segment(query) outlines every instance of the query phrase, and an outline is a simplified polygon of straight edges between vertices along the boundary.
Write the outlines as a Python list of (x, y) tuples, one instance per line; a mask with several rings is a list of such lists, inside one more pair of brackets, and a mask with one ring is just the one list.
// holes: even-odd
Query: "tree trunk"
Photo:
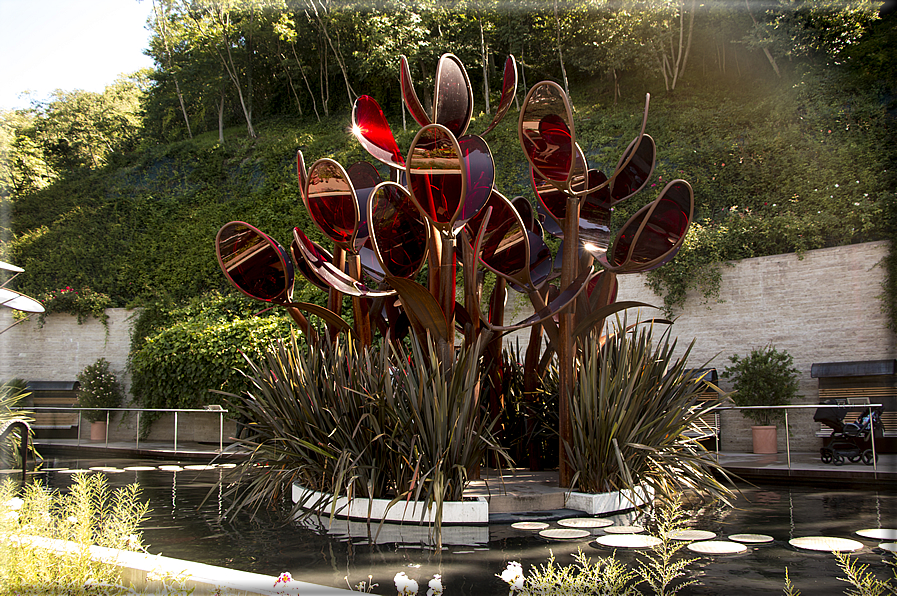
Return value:
[[(781, 74), (776, 62), (774, 58), (770, 52), (768, 48), (764, 47), (763, 51), (775, 73), (777, 78), (781, 78)], [(753, 14), (748, 0), (745, 0), (745, 4), (749, 14), (755, 26), (757, 26), (758, 22)]]
[(224, 143), (224, 116), (225, 98), (225, 94), (224, 87), (221, 87), (220, 98), (218, 113), (218, 121), (219, 143), (223, 145)]
[(560, 66), (564, 89), (567, 95), (569, 96), (569, 89), (568, 80), (563, 58), (561, 40), (561, 28), (558, 10), (558, 0), (555, 0), (554, 5), (554, 13), (556, 24), (556, 37), (557, 49)]
[(490, 95), (488, 69), (486, 48), (482, 18), (478, 10), (477, 12), (477, 21), (479, 26), (480, 40), (480, 47), (483, 70), (484, 82), (485, 115), (491, 115), (490, 104)]
[(175, 84), (176, 93), (188, 132), (188, 136), (191, 140), (193, 137), (190, 123), (182, 93), (180, 89), (178, 79), (174, 72), (171, 56), (171, 52), (168, 39), (167, 29), (165, 24), (166, 16), (163, 12), (160, 16), (157, 0), (153, 0), (153, 8), (156, 14), (157, 22), (159, 22), (160, 32), (164, 45), (168, 70)]

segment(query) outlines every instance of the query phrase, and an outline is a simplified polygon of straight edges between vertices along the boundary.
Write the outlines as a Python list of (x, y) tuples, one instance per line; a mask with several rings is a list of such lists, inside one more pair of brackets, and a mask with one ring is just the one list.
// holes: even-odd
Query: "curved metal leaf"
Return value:
[(385, 281), (395, 289), (401, 299), (405, 313), (414, 326), (429, 332), (436, 342), (443, 342), (448, 340), (450, 331), (447, 324), (445, 316), (436, 300), (427, 289), (412, 280), (396, 277), (387, 277)]

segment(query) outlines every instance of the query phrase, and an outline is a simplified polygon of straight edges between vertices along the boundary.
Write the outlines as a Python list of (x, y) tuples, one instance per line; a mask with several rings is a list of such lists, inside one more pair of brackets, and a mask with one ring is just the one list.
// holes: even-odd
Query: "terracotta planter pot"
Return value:
[(753, 453), (758, 454), (773, 454), (777, 453), (777, 426), (752, 426)]
[(103, 442), (106, 440), (107, 424), (105, 421), (97, 421), (95, 422), (91, 422), (90, 433), (90, 440), (96, 442)]

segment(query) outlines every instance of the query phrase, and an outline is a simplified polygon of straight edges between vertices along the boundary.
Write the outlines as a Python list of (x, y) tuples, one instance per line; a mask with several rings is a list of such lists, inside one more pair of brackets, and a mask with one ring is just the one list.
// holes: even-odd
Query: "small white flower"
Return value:
[(13, 511), (17, 511), (21, 509), (24, 504), (24, 500), (18, 497), (14, 497), (9, 499), (6, 503), (6, 507)]
[(441, 596), (444, 590), (443, 586), (441, 582), (441, 574), (434, 574), (433, 578), (428, 582), (429, 589), (426, 596)]
[(139, 537), (135, 534), (130, 534), (127, 540), (127, 544), (128, 548), (137, 550), (140, 546), (140, 542)]
[(839, 184), (835, 184), (834, 186), (835, 188), (839, 188)]
[(419, 587), (417, 581), (408, 577), (404, 572), (398, 572), (393, 579), (399, 596), (415, 596), (418, 592)]
[(524, 584), (524, 580), (522, 567), (520, 563), (512, 561), (508, 563), (507, 569), (501, 573), (500, 578), (507, 583), (508, 583), (511, 589), (511, 593), (521, 590)]
[(8, 511), (3, 514), (3, 519), (10, 522), (14, 522), (18, 520), (19, 514), (17, 511)]

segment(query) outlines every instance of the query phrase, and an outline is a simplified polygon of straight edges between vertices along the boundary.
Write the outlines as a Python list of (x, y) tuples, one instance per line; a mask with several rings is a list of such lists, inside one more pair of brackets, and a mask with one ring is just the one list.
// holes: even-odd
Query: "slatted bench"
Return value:
[[(35, 408), (67, 407), (76, 407), (77, 403), (79, 385), (77, 381), (64, 382), (54, 381), (29, 381), (28, 388), (31, 393), (31, 401)], [(69, 430), (78, 426), (78, 412), (43, 410), (37, 409), (32, 415), (34, 421), (30, 426), (36, 430)]]

